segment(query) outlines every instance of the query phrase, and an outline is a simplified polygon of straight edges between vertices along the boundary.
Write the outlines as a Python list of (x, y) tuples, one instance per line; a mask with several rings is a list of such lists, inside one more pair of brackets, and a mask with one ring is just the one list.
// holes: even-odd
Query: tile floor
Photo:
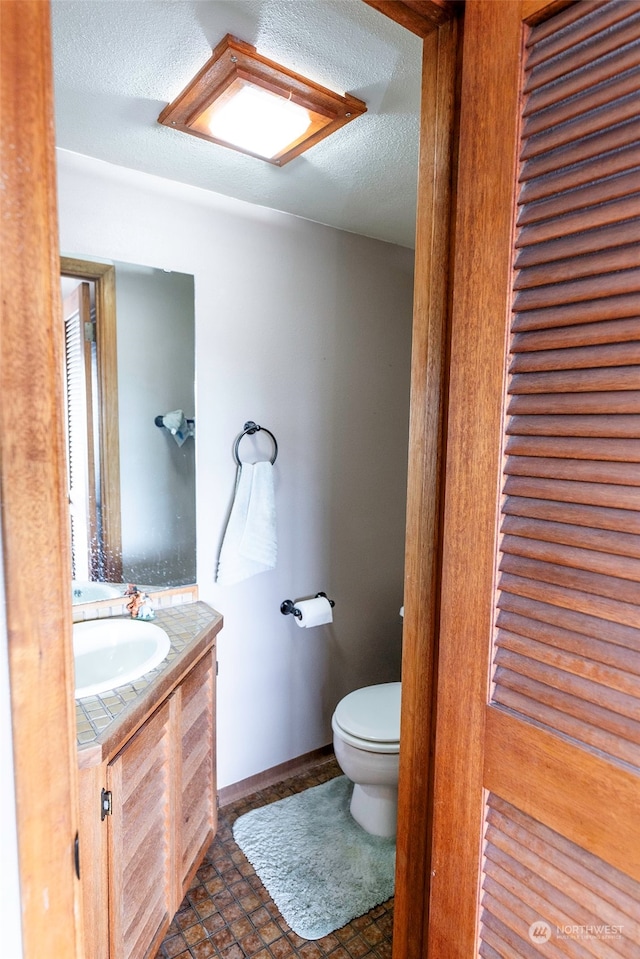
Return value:
[(286, 780), (220, 809), (218, 832), (157, 954), (156, 959), (284, 959), (390, 959), (393, 915), (393, 898), (319, 941), (303, 940), (290, 930), (250, 864), (232, 838), (232, 825), (237, 817), (250, 810), (327, 781), (340, 773), (337, 763), (331, 759), (298, 776)]

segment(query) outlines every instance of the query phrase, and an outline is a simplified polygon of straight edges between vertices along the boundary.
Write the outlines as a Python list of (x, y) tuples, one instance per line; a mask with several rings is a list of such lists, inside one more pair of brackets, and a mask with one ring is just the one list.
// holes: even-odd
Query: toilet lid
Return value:
[(400, 735), (400, 708), (401, 682), (396, 682), (360, 688), (350, 693), (339, 702), (334, 713), (334, 719), (338, 726), (347, 733), (364, 740), (383, 743), (398, 743)]

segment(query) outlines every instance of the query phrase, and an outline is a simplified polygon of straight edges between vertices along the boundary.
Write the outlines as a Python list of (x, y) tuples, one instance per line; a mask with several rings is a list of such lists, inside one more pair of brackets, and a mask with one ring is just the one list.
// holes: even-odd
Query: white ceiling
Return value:
[[(52, 0), (57, 144), (65, 149), (286, 212), (335, 227), (410, 247), (414, 245), (421, 62), (421, 40), (359, 0)], [(159, 125), (157, 116), (210, 57), (212, 49), (227, 32), (255, 45), (260, 53), (340, 93), (348, 92), (366, 101), (369, 111), (282, 168)]]

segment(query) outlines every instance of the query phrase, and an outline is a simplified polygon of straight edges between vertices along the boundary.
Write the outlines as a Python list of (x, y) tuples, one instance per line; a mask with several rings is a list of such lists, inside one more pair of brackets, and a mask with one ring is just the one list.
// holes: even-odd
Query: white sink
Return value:
[(72, 583), (72, 599), (73, 603), (83, 603), (94, 602), (109, 598), (122, 597), (124, 593), (124, 587), (120, 587), (106, 583), (89, 581), (80, 581), (74, 580)]
[(78, 623), (73, 625), (73, 642), (75, 665), (75, 697), (79, 698), (103, 692), (133, 681), (160, 664), (166, 657), (170, 648), (170, 641), (165, 631), (156, 624), (144, 621), (112, 618)]

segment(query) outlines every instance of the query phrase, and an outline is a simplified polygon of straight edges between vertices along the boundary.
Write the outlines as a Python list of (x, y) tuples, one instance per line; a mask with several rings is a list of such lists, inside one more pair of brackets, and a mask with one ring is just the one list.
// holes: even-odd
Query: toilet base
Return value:
[(350, 807), (351, 814), (356, 822), (370, 834), (387, 838), (395, 837), (397, 829), (397, 816), (398, 794), (397, 786), (379, 785), (365, 785), (355, 784), (353, 791)]

